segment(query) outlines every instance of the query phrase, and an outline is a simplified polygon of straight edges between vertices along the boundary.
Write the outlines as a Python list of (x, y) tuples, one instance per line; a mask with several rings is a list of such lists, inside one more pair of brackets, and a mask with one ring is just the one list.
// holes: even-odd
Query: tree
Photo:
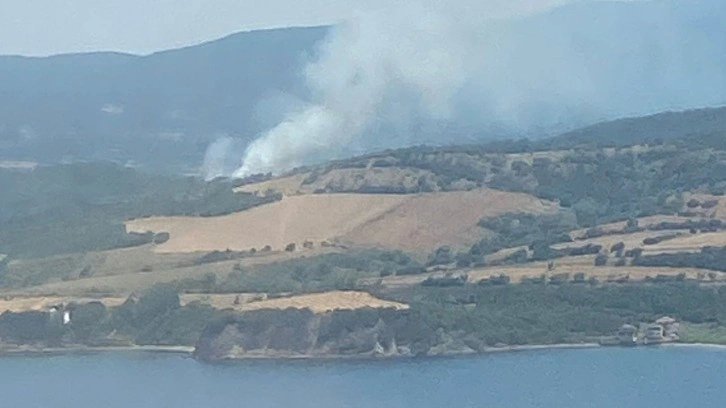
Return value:
[(80, 279), (81, 278), (85, 278), (89, 277), (93, 275), (93, 270), (91, 265), (88, 265), (84, 267), (79, 274)]
[(639, 221), (637, 218), (633, 218), (631, 217), (627, 219), (626, 227), (630, 229), (634, 229), (639, 227)]
[(518, 264), (527, 262), (529, 258), (528, 252), (524, 249), (520, 249), (512, 253), (505, 257), (502, 261), (503, 264)]
[(701, 205), (700, 201), (694, 198), (693, 198), (687, 202), (687, 207), (690, 208), (696, 208), (700, 206)]
[(149, 323), (156, 318), (181, 307), (180, 302), (179, 294), (173, 287), (166, 285), (155, 285), (143, 294), (136, 305), (136, 324), (138, 328)]
[(612, 253), (616, 253), (617, 258), (618, 257), (622, 257), (622, 254), (625, 248), (625, 246), (624, 242), (619, 242), (611, 246), (610, 252)]
[(604, 266), (607, 264), (608, 260), (608, 256), (604, 254), (599, 254), (595, 259), (595, 266)]
[(426, 270), (423, 266), (417, 265), (407, 265), (409, 266), (404, 266), (397, 269), (395, 273), (395, 275), (399, 276), (406, 275), (412, 275), (421, 274), (426, 272)]
[(170, 234), (167, 232), (161, 232), (154, 235), (153, 242), (155, 244), (162, 244), (167, 242), (170, 238)]
[(70, 325), (74, 338), (82, 343), (88, 342), (94, 338), (101, 336), (104, 325), (109, 316), (108, 310), (103, 303), (95, 301), (83, 304), (73, 305), (69, 306), (70, 318)]
[(598, 216), (600, 208), (598, 202), (594, 199), (590, 197), (587, 197), (580, 200), (573, 205), (573, 209), (576, 213), (578, 224), (585, 226), (595, 226), (598, 222)]
[(454, 262), (454, 256), (452, 251), (449, 246), (442, 246), (437, 249), (433, 254), (429, 256), (428, 264), (429, 266), (442, 265), (450, 264)]
[(550, 276), (549, 281), (550, 284), (555, 285), (559, 285), (567, 283), (569, 281), (570, 275), (569, 273), (559, 273), (561, 274), (557, 274)]
[(530, 246), (532, 250), (532, 260), (539, 261), (548, 260), (554, 257), (555, 253), (547, 242), (541, 241), (537, 241)]
[(470, 266), (471, 266), (473, 257), (468, 253), (460, 253), (456, 255), (456, 263), (458, 268), (466, 268)]
[(211, 272), (206, 274), (205, 275), (202, 281), (202, 289), (206, 292), (214, 292), (216, 288), (217, 284), (217, 275)]
[(586, 282), (586, 278), (584, 273), (582, 272), (577, 272), (579, 273), (575, 273), (573, 277), (573, 283), (584, 283)]
[(478, 285), (485, 286), (497, 286), (508, 285), (510, 282), (510, 277), (504, 274), (500, 274), (499, 276), (493, 275), (489, 278), (483, 279), (479, 281)]
[(634, 248), (634, 249), (626, 251), (625, 253), (625, 257), (629, 257), (631, 258), (638, 259), (642, 256), (643, 250), (642, 248)]

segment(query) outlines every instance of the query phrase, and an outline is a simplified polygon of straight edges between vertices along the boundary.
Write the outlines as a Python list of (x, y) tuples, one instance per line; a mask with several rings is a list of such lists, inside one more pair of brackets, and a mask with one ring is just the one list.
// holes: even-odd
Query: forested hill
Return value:
[(153, 175), (110, 163), (77, 163), (67, 165), (41, 166), (32, 171), (0, 169), (0, 254), (32, 256), (69, 252), (80, 252), (144, 244), (152, 241), (153, 235), (128, 235), (122, 223), (127, 219), (161, 214), (207, 216), (219, 215), (242, 210), (276, 200), (278, 196), (260, 197), (249, 194), (234, 194), (231, 182), (222, 180), (207, 183), (200, 179), (189, 177)]
[(324, 37), (328, 27), (265, 30), (240, 33), (205, 44), (143, 56), (112, 53), (97, 53), (66, 55), (43, 58), (0, 56), (0, 137), (0, 159), (29, 158), (43, 162), (56, 162), (62, 159), (132, 160), (165, 168), (171, 165), (199, 165), (203, 152), (211, 141), (225, 133), (248, 139), (270, 124), (260, 122), (255, 110), (259, 103), (282, 104), (280, 92), (304, 97), (300, 72), (318, 41)]
[(569, 132), (551, 140), (550, 146), (563, 147), (584, 144), (594, 144), (602, 146), (625, 146), (637, 144), (654, 143), (666, 141), (679, 141), (683, 144), (717, 147), (724, 147), (726, 143), (726, 107), (719, 107), (684, 111), (680, 112), (666, 112), (644, 117), (625, 118), (596, 124)]

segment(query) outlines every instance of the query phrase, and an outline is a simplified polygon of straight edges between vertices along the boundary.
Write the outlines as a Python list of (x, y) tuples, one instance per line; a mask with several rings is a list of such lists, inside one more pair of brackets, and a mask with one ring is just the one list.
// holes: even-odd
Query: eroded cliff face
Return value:
[(438, 335), (435, 329), (428, 326), (417, 311), (385, 309), (367, 309), (336, 311), (316, 315), (309, 310), (288, 309), (284, 310), (264, 310), (249, 312), (212, 323), (207, 327), (196, 345), (195, 358), (210, 362), (230, 359), (262, 357), (292, 358), (301, 357), (411, 356), (428, 354), (436, 342)]

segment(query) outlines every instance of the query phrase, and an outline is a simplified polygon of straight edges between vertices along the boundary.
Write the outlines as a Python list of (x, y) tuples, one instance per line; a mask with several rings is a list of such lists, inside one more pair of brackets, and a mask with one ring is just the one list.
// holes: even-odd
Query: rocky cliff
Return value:
[(436, 343), (438, 335), (435, 329), (428, 326), (419, 313), (407, 310), (377, 309), (344, 310), (315, 314), (309, 310), (288, 309), (284, 310), (261, 310), (228, 317), (212, 323), (207, 327), (196, 345), (195, 358), (209, 362), (240, 358), (267, 357), (290, 358), (301, 357), (412, 356), (429, 354)]

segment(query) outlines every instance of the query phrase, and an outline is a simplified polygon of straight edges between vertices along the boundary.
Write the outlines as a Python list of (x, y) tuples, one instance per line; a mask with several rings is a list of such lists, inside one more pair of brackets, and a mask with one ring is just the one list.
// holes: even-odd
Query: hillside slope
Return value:
[[(73, 158), (140, 162), (156, 170), (188, 170), (199, 165), (206, 146), (219, 135), (230, 134), (248, 140), (265, 127), (264, 113), (256, 110), (267, 102), (269, 111), (285, 109), (283, 94), (305, 97), (299, 72), (314, 50), (314, 44), (324, 37), (328, 28), (314, 27), (267, 30), (241, 33), (200, 45), (143, 56), (108, 53), (73, 54), (42, 58), (0, 57), (0, 120), (0, 156), (30, 158), (44, 162), (54, 162)], [(276, 121), (278, 117), (270, 117), (266, 121)]]
[(318, 194), (285, 197), (280, 201), (245, 211), (218, 217), (155, 217), (133, 220), (126, 223), (128, 232), (162, 231), (170, 232), (170, 241), (156, 247), (159, 252), (187, 252), (221, 250), (247, 250), (270, 245), (273, 250), (279, 250), (292, 243), (302, 246), (307, 240), (317, 246), (323, 241), (333, 240), (363, 247), (379, 247), (427, 253), (442, 245), (471, 245), (481, 234), (476, 224), (481, 218), (501, 214), (515, 208), (523, 212), (542, 213), (556, 211), (556, 205), (525, 194), (483, 189), (474, 191), (408, 195), (374, 194)]
[(606, 146), (626, 146), (637, 144), (654, 143), (671, 140), (681, 140), (685, 143), (712, 145), (716, 143), (726, 143), (726, 107), (675, 112), (666, 112), (644, 117), (625, 118), (596, 124), (565, 133), (551, 141), (556, 145), (569, 146), (580, 144), (594, 144)]

